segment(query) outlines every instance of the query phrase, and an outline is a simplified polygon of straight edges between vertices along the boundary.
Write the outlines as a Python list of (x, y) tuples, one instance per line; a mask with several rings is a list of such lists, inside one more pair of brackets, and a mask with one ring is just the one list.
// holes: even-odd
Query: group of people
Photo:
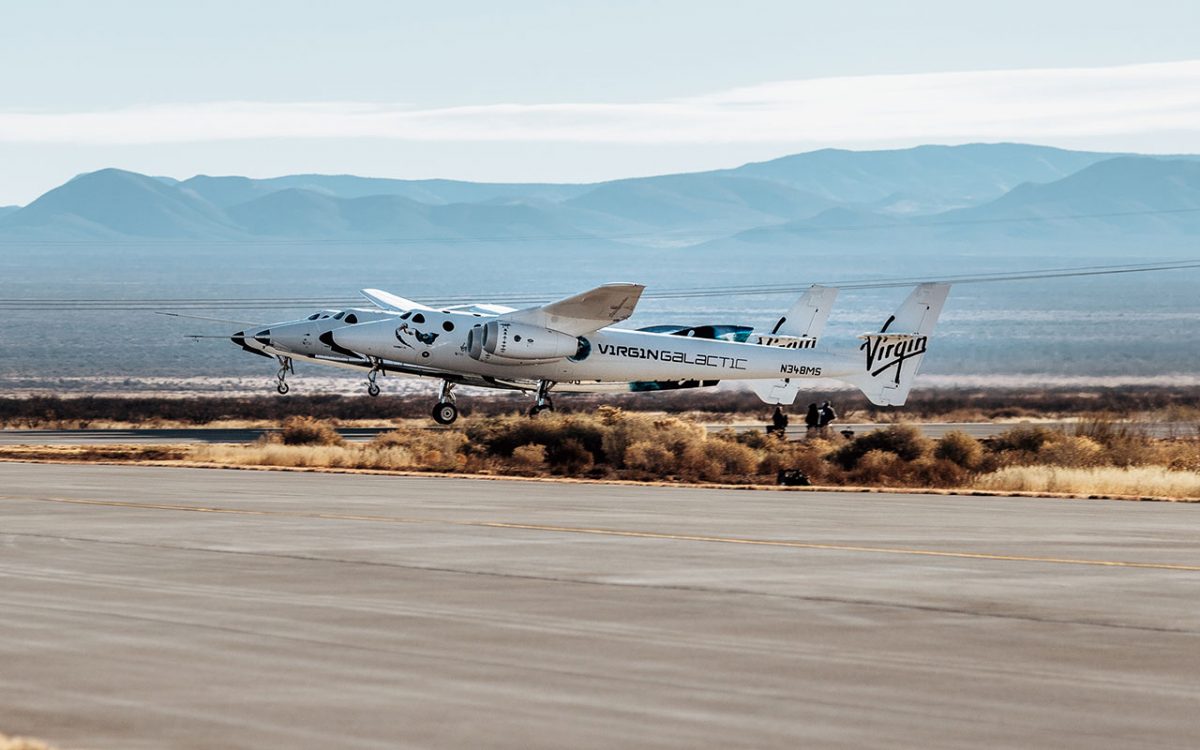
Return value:
[[(837, 414), (829, 401), (825, 401), (819, 408), (815, 402), (809, 405), (805, 418), (805, 422), (808, 436), (812, 436), (826, 433), (830, 424), (837, 418)], [(769, 434), (785, 435), (789, 420), (781, 405), (777, 406), (772, 417), (772, 425), (767, 430)]]

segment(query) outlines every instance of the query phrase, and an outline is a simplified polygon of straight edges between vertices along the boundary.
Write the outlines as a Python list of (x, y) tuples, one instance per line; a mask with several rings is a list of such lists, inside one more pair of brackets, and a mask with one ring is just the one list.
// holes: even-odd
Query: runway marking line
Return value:
[(441, 524), (481, 528), (509, 529), (619, 537), (776, 547), (800, 549), (1003, 561), (1200, 572), (1200, 566), (1166, 563), (1047, 557), (859, 545), (838, 544), (670, 533), (491, 521), (480, 521), (315, 512), (260, 510), (107, 500), (60, 498), (23, 498), (0, 496), (10, 500), (29, 499), (52, 503), (237, 515), (379, 522), (401, 524)]

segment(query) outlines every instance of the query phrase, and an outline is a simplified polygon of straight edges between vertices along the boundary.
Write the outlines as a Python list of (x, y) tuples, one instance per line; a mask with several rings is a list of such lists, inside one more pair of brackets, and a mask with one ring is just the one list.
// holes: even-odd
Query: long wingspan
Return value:
[(359, 291), (364, 297), (377, 306), (386, 310), (406, 311), (411, 310), (429, 310), (434, 309), (420, 303), (377, 289), (364, 289)]
[(506, 314), (501, 317), (511, 321), (540, 326), (575, 336), (586, 334), (630, 317), (644, 289), (644, 285), (629, 283), (615, 283), (604, 285), (559, 301)]

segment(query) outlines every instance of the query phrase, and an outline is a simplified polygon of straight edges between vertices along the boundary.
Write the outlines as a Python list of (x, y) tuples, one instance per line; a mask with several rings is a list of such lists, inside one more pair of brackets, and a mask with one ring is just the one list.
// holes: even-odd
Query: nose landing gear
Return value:
[(549, 391), (555, 384), (553, 381), (541, 380), (538, 383), (536, 392), (535, 403), (530, 409), (528, 413), (530, 417), (534, 417), (544, 411), (554, 411), (553, 403), (549, 395)]
[(279, 394), (284, 395), (288, 393), (290, 389), (286, 381), (287, 374), (294, 373), (294, 367), (290, 357), (281, 356), (277, 356), (280, 366), (276, 376), (277, 378), (277, 387), (276, 389)]
[(458, 417), (458, 410), (455, 403), (455, 398), (452, 392), (455, 384), (447, 380), (443, 380), (439, 395), (439, 399), (433, 410), (432, 415), (433, 419), (439, 424), (444, 425), (449, 425), (456, 421)]
[(367, 393), (372, 397), (377, 397), (380, 393), (380, 388), (376, 383), (376, 378), (381, 369), (381, 361), (375, 358), (371, 358), (372, 368), (367, 372), (368, 386)]

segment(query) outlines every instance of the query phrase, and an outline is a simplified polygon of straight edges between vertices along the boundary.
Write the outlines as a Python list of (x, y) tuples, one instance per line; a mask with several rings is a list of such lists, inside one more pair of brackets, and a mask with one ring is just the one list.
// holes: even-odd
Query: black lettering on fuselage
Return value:
[(733, 370), (745, 370), (747, 362), (746, 358), (736, 358), (712, 354), (702, 354), (690, 355), (686, 352), (664, 349), (657, 349), (624, 345), (603, 344), (598, 344), (597, 349), (600, 355), (676, 363)]

